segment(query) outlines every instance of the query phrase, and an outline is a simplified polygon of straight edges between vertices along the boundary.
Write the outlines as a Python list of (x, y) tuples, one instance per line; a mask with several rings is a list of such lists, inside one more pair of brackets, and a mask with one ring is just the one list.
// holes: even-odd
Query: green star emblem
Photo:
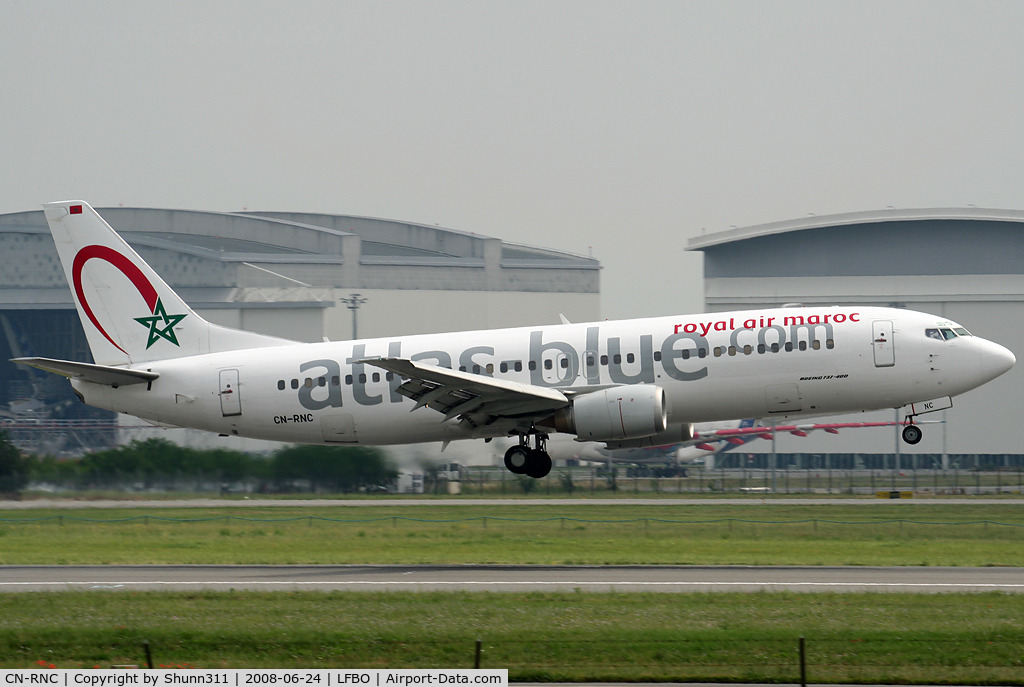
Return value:
[(173, 327), (186, 317), (186, 314), (176, 315), (167, 315), (161, 300), (158, 298), (157, 303), (152, 316), (133, 319), (149, 329), (149, 336), (146, 348), (150, 347), (160, 339), (165, 339), (177, 346), (179, 346)]

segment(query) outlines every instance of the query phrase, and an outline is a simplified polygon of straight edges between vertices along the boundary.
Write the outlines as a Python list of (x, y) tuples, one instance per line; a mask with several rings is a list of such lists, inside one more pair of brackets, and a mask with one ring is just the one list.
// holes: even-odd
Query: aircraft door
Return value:
[(223, 417), (242, 415), (239, 388), (239, 374), (237, 369), (226, 369), (219, 372), (219, 391), (220, 401)]
[(600, 369), (598, 352), (593, 350), (584, 351), (583, 360), (584, 374), (589, 383), (595, 384), (600, 382)]
[(543, 378), (546, 384), (558, 384), (566, 382), (573, 372), (572, 367), (572, 360), (563, 352), (551, 350), (545, 352), (541, 361)]
[(798, 385), (794, 384), (777, 384), (765, 386), (765, 391), (767, 408), (769, 413), (787, 413), (798, 412), (802, 410), (802, 403), (799, 390)]
[(873, 346), (875, 367), (879, 367), (894, 366), (894, 342), (893, 323), (889, 320), (878, 320), (873, 322)]
[(358, 443), (354, 420), (354, 416), (349, 414), (339, 414), (337, 415), (329, 415), (321, 417), (321, 428), (325, 442), (338, 443)]

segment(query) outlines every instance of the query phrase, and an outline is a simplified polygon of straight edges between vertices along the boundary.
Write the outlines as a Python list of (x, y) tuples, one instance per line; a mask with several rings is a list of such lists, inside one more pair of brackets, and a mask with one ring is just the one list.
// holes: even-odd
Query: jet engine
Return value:
[(693, 423), (684, 423), (670, 426), (664, 431), (654, 435), (638, 438), (619, 441), (608, 441), (606, 445), (608, 449), (622, 449), (663, 447), (685, 442), (692, 440), (694, 436)]
[(576, 434), (579, 441), (617, 441), (651, 436), (664, 431), (667, 426), (667, 409), (665, 392), (661, 387), (653, 385), (632, 385), (598, 391), (575, 397), (569, 407), (557, 411), (553, 419), (555, 429), (560, 432)]

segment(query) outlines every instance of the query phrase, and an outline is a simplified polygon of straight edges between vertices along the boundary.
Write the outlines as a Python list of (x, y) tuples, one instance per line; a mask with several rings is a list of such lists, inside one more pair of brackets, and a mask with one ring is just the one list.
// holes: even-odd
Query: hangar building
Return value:
[[(1002, 343), (1023, 360), (1024, 322), (1024, 211), (969, 209), (896, 209), (811, 217), (708, 234), (690, 240), (686, 249), (704, 253), (705, 307), (710, 312), (801, 303), (808, 305), (855, 304), (901, 307), (929, 313), (958, 322), (974, 334)], [(918, 457), (913, 464), (921, 468), (941, 464), (1008, 466), (1024, 466), (1024, 428), (1017, 419), (1024, 369), (1020, 361), (1012, 371), (974, 391), (954, 399), (952, 409), (920, 420), (946, 420), (943, 424), (924, 425), (924, 438), (917, 446), (899, 445), (900, 453)], [(890, 429), (845, 431), (839, 436), (777, 437), (777, 452), (790, 454), (799, 467), (824, 464), (823, 455), (857, 456), (867, 464), (883, 465), (886, 454), (895, 454), (896, 430)], [(894, 410), (837, 418), (838, 423), (894, 420)], [(768, 442), (753, 442), (742, 451), (770, 452)]]
[[(204, 319), (228, 326), (304, 341), (341, 340), (370, 337), (556, 323), (560, 314), (579, 322), (599, 319), (599, 263), (594, 259), (552, 250), (507, 243), (498, 238), (409, 222), (342, 215), (276, 212), (229, 213), (118, 207), (96, 209)], [(45, 373), (38, 375), (7, 362), (11, 357), (36, 356), (92, 361), (64, 274), (42, 210), (0, 215), (0, 418), (10, 426), (18, 418), (94, 421), (108, 416), (76, 402), (66, 381)]]

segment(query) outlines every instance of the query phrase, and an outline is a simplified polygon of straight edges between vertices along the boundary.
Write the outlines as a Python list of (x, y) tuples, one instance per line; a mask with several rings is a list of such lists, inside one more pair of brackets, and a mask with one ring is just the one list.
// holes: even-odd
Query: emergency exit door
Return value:
[(873, 321), (873, 340), (874, 362), (877, 367), (894, 366), (894, 342), (893, 325), (892, 321), (886, 320)]
[(219, 391), (220, 401), (223, 417), (241, 415), (241, 409), (239, 387), (239, 374), (237, 369), (220, 370), (219, 377)]

